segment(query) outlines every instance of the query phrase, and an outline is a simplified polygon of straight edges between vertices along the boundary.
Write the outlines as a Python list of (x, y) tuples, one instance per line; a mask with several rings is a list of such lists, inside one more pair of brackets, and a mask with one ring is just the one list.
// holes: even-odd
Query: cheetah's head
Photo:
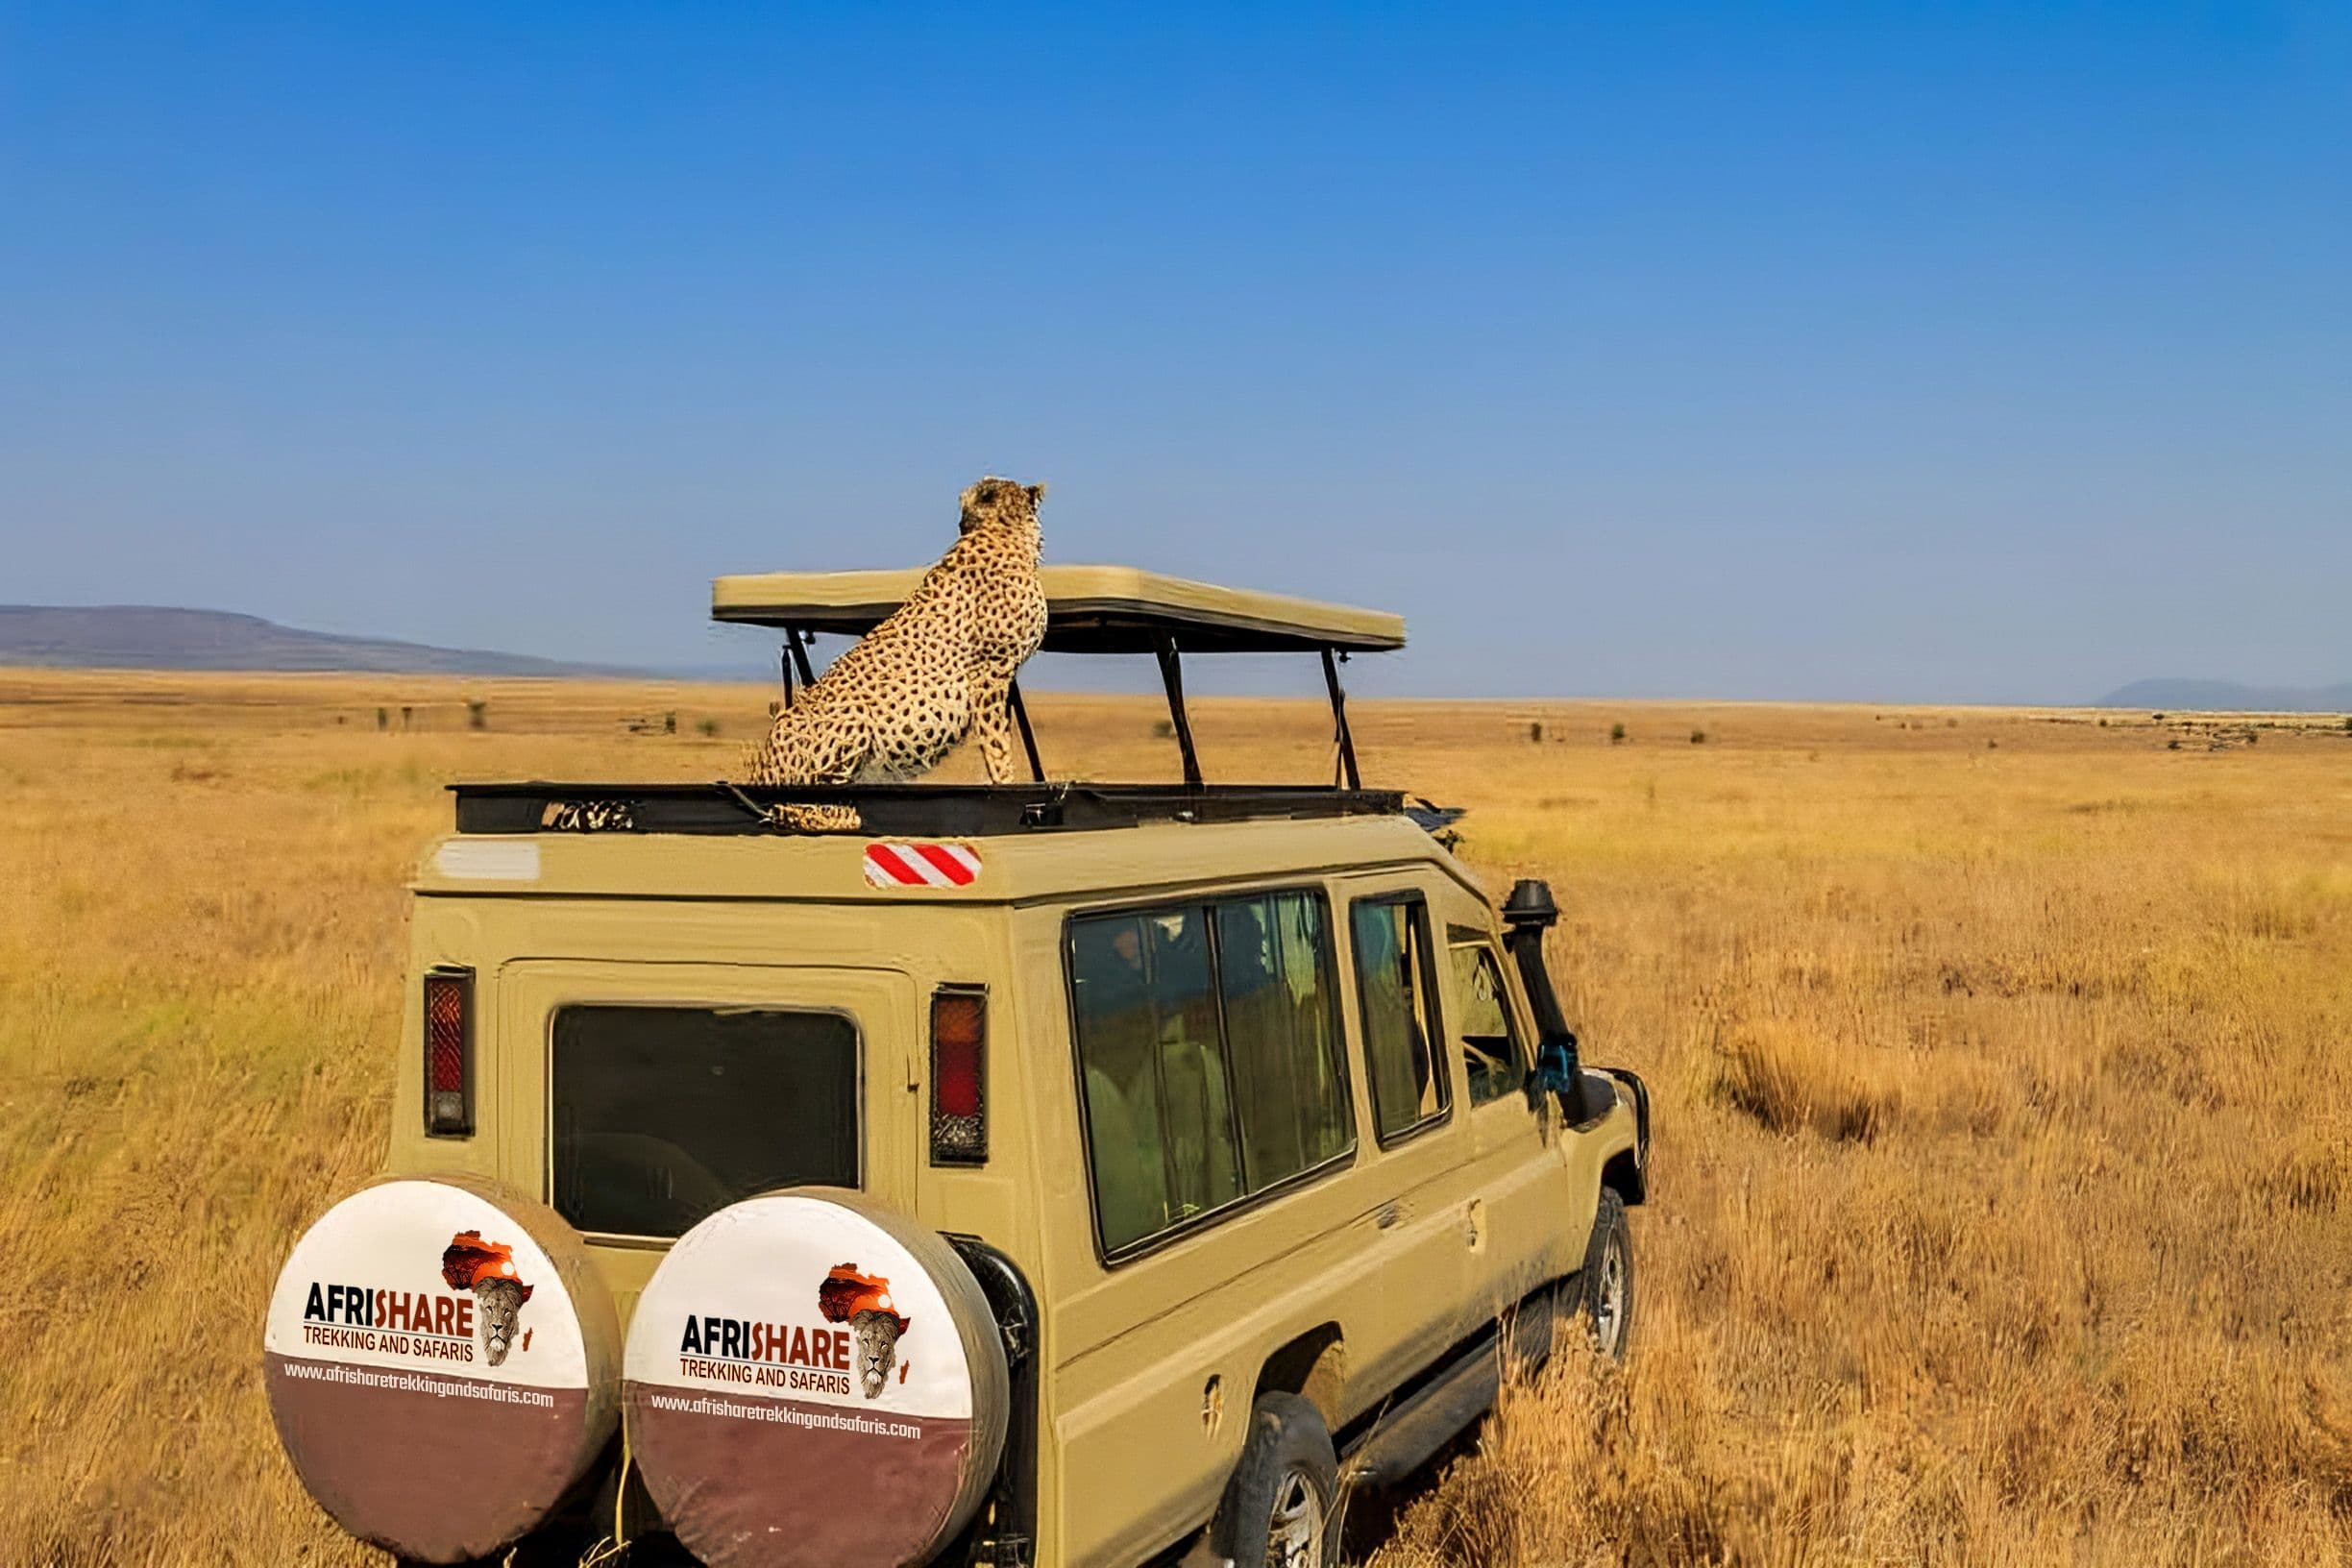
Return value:
[(960, 529), (962, 536), (992, 528), (1033, 530), (1038, 527), (1038, 509), (1046, 489), (1044, 483), (1023, 486), (1012, 480), (991, 476), (981, 479), (962, 492)]

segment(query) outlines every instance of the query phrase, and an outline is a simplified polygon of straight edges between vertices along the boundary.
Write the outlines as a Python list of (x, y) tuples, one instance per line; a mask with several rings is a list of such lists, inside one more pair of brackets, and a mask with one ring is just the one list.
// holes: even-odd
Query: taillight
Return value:
[(428, 972), (423, 982), (425, 1121), (429, 1136), (469, 1136), (475, 1131), (473, 1094), (473, 971), (461, 968), (436, 968)]
[(986, 994), (983, 987), (943, 986), (934, 992), (931, 1010), (931, 1156), (933, 1164), (978, 1164), (987, 1161), (986, 1079)]

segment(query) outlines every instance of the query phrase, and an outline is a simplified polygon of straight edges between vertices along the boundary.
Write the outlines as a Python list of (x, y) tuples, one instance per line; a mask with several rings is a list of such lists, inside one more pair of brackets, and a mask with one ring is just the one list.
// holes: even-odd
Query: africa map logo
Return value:
[[(863, 1275), (852, 1262), (835, 1265), (819, 1286), (818, 1305), (826, 1321), (849, 1324), (856, 1340), (856, 1368), (862, 1391), (869, 1401), (879, 1397), (897, 1360), (897, 1345), (912, 1320), (894, 1310), (887, 1277)], [(905, 1381), (906, 1367), (898, 1366), (900, 1381)]]
[[(452, 1288), (472, 1293), (480, 1307), (480, 1330), (487, 1364), (501, 1366), (513, 1346), (520, 1310), (533, 1293), (533, 1287), (520, 1280), (513, 1261), (511, 1244), (485, 1241), (478, 1230), (457, 1233), (442, 1256), (442, 1276)], [(530, 1331), (524, 1331), (521, 1349), (528, 1350)]]

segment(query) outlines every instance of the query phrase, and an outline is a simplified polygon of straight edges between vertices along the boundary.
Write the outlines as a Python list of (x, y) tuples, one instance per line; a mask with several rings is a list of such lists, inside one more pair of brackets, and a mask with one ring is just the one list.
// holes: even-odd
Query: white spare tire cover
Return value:
[(852, 1191), (809, 1188), (763, 1195), (720, 1211), (677, 1241), (636, 1304), (626, 1345), (624, 1392), (631, 1454), (664, 1520), (687, 1548), (714, 1568), (887, 1568), (927, 1561), (968, 1525), (985, 1497), (1003, 1449), (1009, 1409), (1009, 1372), (994, 1318), (971, 1271), (941, 1237)]
[(450, 1564), (491, 1555), (541, 1523), (606, 1446), (618, 1419), (620, 1332), (614, 1307), (577, 1234), (547, 1207), (477, 1181), (394, 1179), (363, 1189), (336, 1204), (299, 1239), (272, 1295), (266, 1327), (265, 1374), (272, 1411), (283, 1447), (311, 1496), (350, 1533), (408, 1559)]

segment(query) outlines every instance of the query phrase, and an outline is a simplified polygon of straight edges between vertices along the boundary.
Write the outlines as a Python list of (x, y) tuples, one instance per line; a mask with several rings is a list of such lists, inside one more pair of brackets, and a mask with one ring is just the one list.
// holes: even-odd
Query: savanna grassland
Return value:
[[(2352, 737), (2338, 720), (2185, 724), (2134, 714), (1740, 706), (1365, 703), (1355, 710), (1368, 776), (1471, 808), (1464, 853), (1499, 889), (1519, 873), (1548, 876), (1566, 911), (1554, 964), (1591, 1055), (1643, 1070), (1658, 1096), (1655, 1202), (1634, 1217), (1641, 1270), (1635, 1356), (1621, 1373), (1564, 1359), (1401, 1511), (1380, 1564), (2315, 1562), (2352, 1555)], [(449, 815), (443, 782), (479, 776), (713, 778), (762, 723), (760, 690), (346, 677), (194, 677), (0, 672), (0, 1563), (363, 1562), (303, 1496), (271, 1438), (257, 1368), (262, 1304), (297, 1229), (377, 1166), (385, 1137), (404, 949), (403, 877)], [(1089, 776), (1170, 776), (1174, 760), (1141, 701), (1036, 698), (1049, 770)], [(1315, 777), (1329, 763), (1311, 707), (1238, 700), (1203, 704), (1202, 746), (1212, 776)]]

